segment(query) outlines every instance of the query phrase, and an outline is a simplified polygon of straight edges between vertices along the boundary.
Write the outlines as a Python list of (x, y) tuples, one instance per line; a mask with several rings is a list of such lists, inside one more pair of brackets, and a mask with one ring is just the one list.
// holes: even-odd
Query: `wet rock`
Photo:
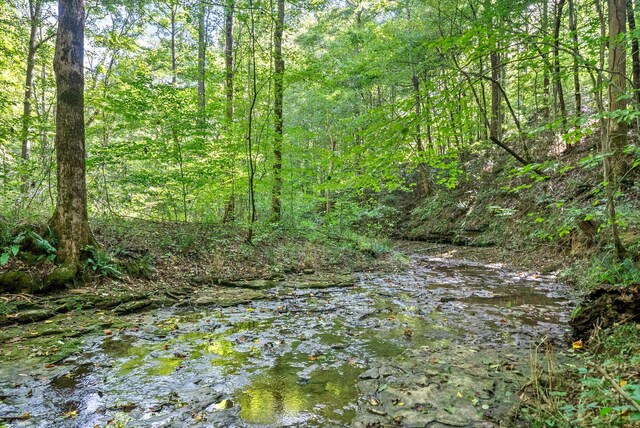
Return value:
[(359, 375), (360, 380), (361, 379), (367, 380), (370, 379), (378, 379), (380, 376), (380, 372), (378, 368), (371, 368)]
[(48, 309), (33, 309), (6, 316), (6, 320), (11, 322), (22, 323), (29, 323), (48, 319), (55, 315), (55, 311)]
[(114, 310), (116, 313), (123, 314), (131, 313), (147, 307), (151, 305), (153, 301), (149, 299), (140, 300), (128, 302), (121, 305), (115, 308)]
[(253, 289), (258, 290), (262, 290), (272, 288), (280, 284), (278, 280), (264, 279), (256, 279), (254, 280), (219, 280), (217, 285), (224, 287), (233, 287)]
[(360, 415), (355, 418), (351, 423), (351, 428), (381, 428), (384, 426), (383, 423), (385, 419), (381, 417), (372, 415), (368, 415)]
[(379, 369), (379, 373), (381, 377), (385, 377), (390, 376), (396, 373), (397, 369), (396, 371), (394, 368), (388, 366), (384, 366)]
[(349, 287), (355, 285), (355, 279), (353, 275), (335, 274), (316, 274), (312, 275), (308, 275), (303, 277), (291, 277), (284, 285), (291, 288), (304, 289), (320, 288), (343, 287)]

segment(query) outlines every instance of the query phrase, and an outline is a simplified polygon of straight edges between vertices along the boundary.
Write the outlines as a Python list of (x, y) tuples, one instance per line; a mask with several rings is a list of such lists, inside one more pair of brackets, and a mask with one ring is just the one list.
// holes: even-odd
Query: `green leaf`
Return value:
[(3, 266), (7, 264), (10, 256), (11, 255), (7, 252), (5, 252), (0, 255), (0, 266)]
[(605, 407), (600, 410), (600, 416), (605, 416), (612, 412), (613, 410), (613, 408), (609, 407)]

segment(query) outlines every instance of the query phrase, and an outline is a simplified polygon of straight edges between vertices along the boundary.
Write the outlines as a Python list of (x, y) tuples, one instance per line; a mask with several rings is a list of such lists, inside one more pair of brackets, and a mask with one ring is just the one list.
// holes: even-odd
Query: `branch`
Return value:
[(610, 382), (610, 383), (616, 391), (636, 409), (636, 411), (640, 411), (640, 406), (627, 392), (623, 390), (615, 380), (608, 374), (606, 372), (600, 365), (594, 364), (593, 366), (606, 380)]

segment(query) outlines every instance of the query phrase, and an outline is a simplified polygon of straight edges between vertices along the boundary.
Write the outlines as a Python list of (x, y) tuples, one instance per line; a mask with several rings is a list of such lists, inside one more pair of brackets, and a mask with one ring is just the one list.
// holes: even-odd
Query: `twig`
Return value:
[(593, 367), (607, 380), (608, 380), (615, 390), (624, 398), (638, 411), (640, 411), (640, 406), (627, 392), (623, 390), (615, 380), (608, 374), (606, 372), (600, 365), (594, 364)]

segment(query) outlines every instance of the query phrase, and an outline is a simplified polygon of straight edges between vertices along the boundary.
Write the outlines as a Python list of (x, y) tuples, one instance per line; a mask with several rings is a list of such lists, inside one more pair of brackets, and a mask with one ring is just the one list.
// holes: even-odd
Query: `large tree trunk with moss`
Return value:
[(58, 251), (58, 261), (62, 264), (52, 275), (50, 279), (51, 285), (61, 285), (71, 280), (77, 272), (83, 248), (93, 241), (88, 221), (85, 167), (84, 85), (83, 61), (84, 53), (84, 0), (59, 0), (59, 8), (58, 29), (55, 49), (54, 66), (57, 90), (56, 119), (56, 135), (55, 144), (57, 164), (57, 202), (51, 224), (59, 240)]

